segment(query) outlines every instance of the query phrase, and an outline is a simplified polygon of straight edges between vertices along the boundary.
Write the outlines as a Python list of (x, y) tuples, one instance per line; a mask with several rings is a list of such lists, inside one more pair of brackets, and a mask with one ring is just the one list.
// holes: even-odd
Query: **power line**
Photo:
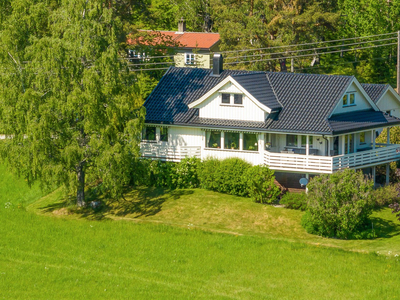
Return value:
[(271, 55), (282, 54), (295, 53), (302, 52), (319, 50), (323, 49), (336, 48), (341, 47), (352, 46), (362, 44), (372, 43), (376, 42), (385, 41), (396, 39), (398, 38), (396, 37), (392, 37), (394, 38), (389, 38), (371, 41), (367, 41), (355, 43), (338, 45), (335, 45), (323, 47), (304, 49), (287, 51), (283, 52), (267, 53), (262, 53), (251, 55), (241, 56), (231, 57), (227, 57), (224, 59), (231, 59), (244, 58), (257, 56), (264, 55)]
[(395, 45), (398, 43), (390, 43), (388, 44), (378, 45), (348, 49), (344, 49), (332, 51), (324, 52), (309, 54), (300, 55), (283, 57), (264, 59), (245, 61), (241, 61), (225, 63), (225, 64), (229, 65), (234, 64), (245, 63), (258, 62), (265, 61), (269, 61), (281, 59), (285, 59), (303, 57), (316, 56), (326, 54), (330, 54), (334, 53), (343, 52), (353, 51), (367, 49), (381, 47), (386, 46)]

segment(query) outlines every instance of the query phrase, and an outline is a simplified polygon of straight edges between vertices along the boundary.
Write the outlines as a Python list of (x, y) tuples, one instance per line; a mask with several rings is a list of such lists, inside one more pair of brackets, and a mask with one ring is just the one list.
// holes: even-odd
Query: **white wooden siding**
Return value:
[(363, 95), (360, 90), (355, 83), (352, 83), (346, 91), (346, 93), (349, 92), (355, 92), (355, 104), (357, 105), (343, 107), (343, 102), (342, 98), (340, 99), (339, 100), (338, 104), (335, 109), (333, 113), (333, 114), (337, 114), (349, 112), (354, 112), (354, 111), (370, 109), (372, 108), (370, 104)]
[(400, 103), (397, 98), (393, 95), (391, 91), (387, 90), (386, 92), (377, 103), (378, 106), (381, 111), (391, 111), (391, 115), (396, 117), (400, 117)]
[(257, 121), (261, 122), (265, 121), (265, 112), (259, 107), (251, 100), (243, 94), (243, 105), (239, 106), (222, 104), (221, 99), (220, 92), (223, 91), (223, 92), (240, 93), (240, 92), (235, 86), (229, 83), (215, 93), (208, 99), (199, 105), (199, 115), (201, 118), (222, 119), (236, 120), (249, 121)]

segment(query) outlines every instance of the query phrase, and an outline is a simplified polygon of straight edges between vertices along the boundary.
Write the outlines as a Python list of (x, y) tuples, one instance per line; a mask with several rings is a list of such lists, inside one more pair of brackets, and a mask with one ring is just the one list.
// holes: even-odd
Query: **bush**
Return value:
[(280, 189), (274, 184), (275, 177), (274, 175), (274, 171), (270, 170), (267, 166), (254, 166), (249, 168), (244, 173), (242, 177), (243, 181), (246, 185), (247, 192), (252, 200), (256, 202), (263, 203), (271, 203), (275, 201), (277, 197), (280, 193)]
[(151, 186), (150, 173), (150, 165), (152, 161), (153, 160), (141, 158), (135, 158), (132, 163), (131, 176), (131, 180), (130, 184), (134, 186)]
[(157, 160), (155, 160), (150, 163), (150, 182), (152, 186), (160, 187), (169, 189), (173, 189), (175, 188), (175, 184), (173, 180), (175, 171), (175, 163), (171, 162), (164, 162)]
[(215, 178), (217, 186), (217, 191), (223, 193), (240, 196), (248, 196), (248, 191), (246, 183), (243, 181), (242, 176), (251, 166), (251, 164), (241, 159), (237, 158), (229, 158), (222, 160), (216, 173)]
[(397, 185), (392, 184), (387, 186), (381, 187), (373, 191), (373, 195), (375, 207), (378, 208), (386, 206), (395, 202), (399, 202), (399, 193), (397, 189)]
[(329, 175), (322, 175), (313, 178), (308, 185), (307, 206), (307, 212), (302, 221), (302, 224), (309, 233), (330, 237), (335, 237), (345, 239), (351, 238), (370, 237), (374, 236), (372, 231), (366, 235), (362, 234), (365, 229), (371, 227), (368, 219), (372, 212), (373, 204), (373, 181), (365, 179), (363, 173), (348, 169)]
[(285, 205), (285, 208), (298, 210), (305, 211), (307, 207), (307, 194), (303, 192), (301, 193), (287, 193), (281, 198), (280, 203), (281, 204)]
[(218, 190), (218, 184), (216, 180), (217, 173), (219, 172), (221, 161), (217, 159), (213, 158), (206, 158), (206, 159), (202, 161), (198, 169), (198, 176), (200, 184), (200, 187), (206, 189), (216, 191)]
[(173, 179), (173, 186), (180, 189), (187, 188), (197, 188), (199, 185), (198, 172), (198, 168), (201, 161), (197, 158), (194, 157), (190, 158), (185, 158), (175, 165), (175, 169), (173, 173), (174, 178)]

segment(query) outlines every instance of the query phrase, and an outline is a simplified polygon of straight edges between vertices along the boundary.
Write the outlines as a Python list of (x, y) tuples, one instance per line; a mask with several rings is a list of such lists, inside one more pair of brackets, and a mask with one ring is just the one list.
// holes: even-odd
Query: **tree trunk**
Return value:
[(81, 161), (77, 167), (77, 177), (78, 181), (77, 194), (77, 205), (78, 207), (82, 207), (85, 206), (85, 196), (84, 192), (85, 184), (85, 172), (83, 168), (84, 167), (84, 163), (82, 162)]

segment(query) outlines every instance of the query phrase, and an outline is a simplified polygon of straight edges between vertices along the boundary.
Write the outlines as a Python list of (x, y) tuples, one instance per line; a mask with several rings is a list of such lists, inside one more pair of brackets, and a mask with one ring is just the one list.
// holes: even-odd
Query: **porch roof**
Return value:
[(400, 119), (393, 117), (386, 113), (379, 111), (367, 110), (369, 111), (359, 111), (340, 114), (332, 116), (328, 121), (331, 128), (334, 134), (340, 134), (362, 130), (392, 126), (400, 125)]

